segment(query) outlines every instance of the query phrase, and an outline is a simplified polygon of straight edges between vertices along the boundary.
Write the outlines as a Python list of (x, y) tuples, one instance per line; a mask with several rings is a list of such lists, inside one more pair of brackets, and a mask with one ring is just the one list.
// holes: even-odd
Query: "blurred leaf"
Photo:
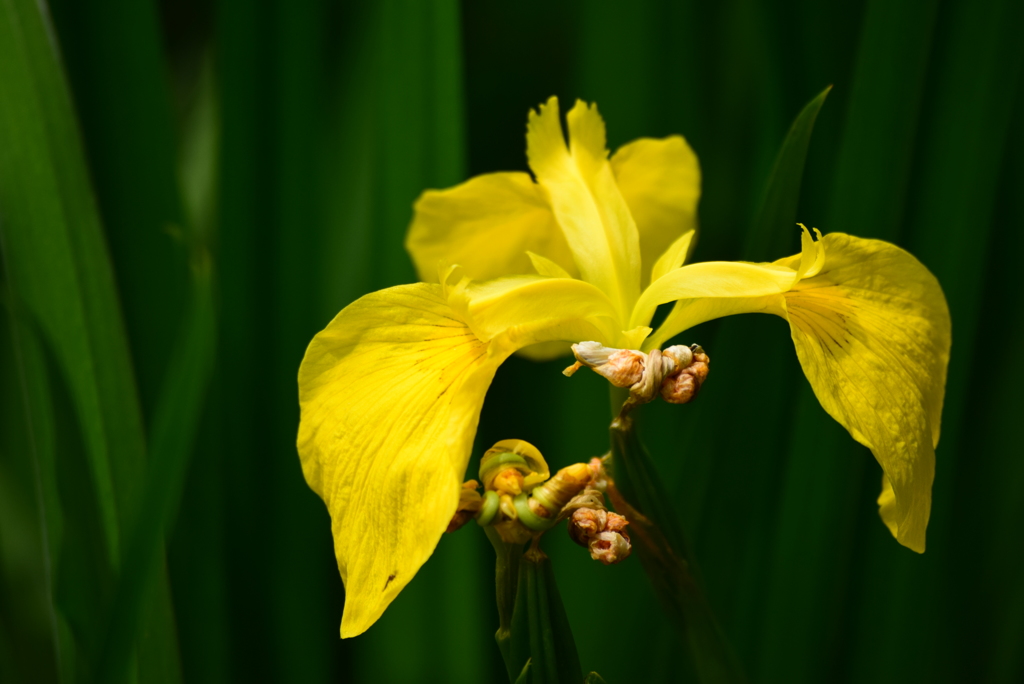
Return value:
[(164, 58), (155, 0), (110, 0), (101, 8), (76, 0), (48, 0), (82, 135), (82, 142), (113, 266), (145, 419), (150, 421), (168, 369), (176, 336), (184, 319), (189, 293), (187, 254), (180, 232), (185, 223), (175, 173), (175, 144), (167, 66)]
[[(271, 195), (273, 174), (266, 143), (272, 127), (269, 86), (264, 75), (269, 72), (270, 21), (268, 4), (221, 0), (215, 4), (216, 81), (220, 91), (220, 162), (217, 179), (215, 262), (217, 266), (219, 329), (212, 412), (212, 453), (219, 457), (220, 507), (223, 517), (223, 547), (226, 613), (231, 616), (228, 667), (233, 676), (247, 681), (266, 676), (284, 678), (265, 601), (273, 583), (266, 564), (266, 535), (271, 513), (265, 502), (270, 488), (265, 477), (269, 437), (284, 428), (271, 420), (264, 383), (273, 366), (267, 332), (270, 315), (262, 310), (272, 291), (266, 272), (272, 262)], [(186, 665), (186, 671), (202, 668), (201, 664)]]
[[(220, 683), (229, 677), (229, 642), (232, 632), (226, 601), (227, 585), (223, 518), (225, 481), (221, 477), (223, 449), (218, 442), (219, 426), (217, 413), (211, 409), (223, 401), (227, 389), (214, 385), (207, 394), (203, 419), (193, 445), (188, 474), (181, 497), (182, 504), (174, 526), (168, 528), (168, 552), (182, 655), (183, 678), (190, 683)], [(192, 240), (199, 245), (215, 244), (219, 137), (218, 98), (212, 56), (205, 52), (196, 71), (188, 75), (195, 79), (179, 86), (193, 93), (187, 110), (183, 115), (178, 175)]]
[[(0, 546), (7, 557), (13, 536), (19, 532), (37, 538), (39, 544), (25, 543), (38, 554), (33, 565), (26, 564), (23, 570), (40, 589), (39, 605), (34, 606), (36, 586), (26, 587), (5, 568), (0, 568), (0, 598), (5, 606), (3, 622), (18, 621), (18, 629), (8, 626), (8, 650), (0, 656), (0, 675), (13, 681), (26, 681), (31, 677), (40, 681), (71, 681), (69, 649), (73, 648), (60, 626), (55, 602), (56, 568), (64, 529), (55, 473), (55, 425), (47, 369), (38, 338), (29, 321), (20, 316), (17, 305), (5, 287), (0, 293), (0, 306), (5, 310), (0, 322), (0, 361), (3, 365), (0, 375), (14, 380), (3, 384), (3, 395), (0, 399), (0, 486), (5, 489), (0, 498), (9, 506), (20, 496), (30, 499), (35, 517), (27, 526), (7, 509), (0, 513), (0, 520), (13, 528), (0, 530)], [(44, 615), (49, 634), (42, 641), (50, 651), (32, 668), (34, 628), (32, 609)], [(0, 231), (0, 266), (6, 253)], [(15, 486), (22, 491), (5, 491)]]
[(852, 80), (850, 98), (833, 184), (827, 226), (822, 226), (823, 232), (840, 231), (862, 236), (890, 240), (899, 240), (905, 211), (926, 80), (939, 5), (938, 0), (917, 0), (895, 3), (884, 0), (871, 0), (868, 5)]
[(7, 0), (0, 23), (0, 70), (0, 94), (5, 105), (0, 113), (0, 189), (4, 218), (0, 228), (3, 232), (10, 288), (39, 322), (71, 382), (80, 411), (104, 520), (104, 544), (112, 566), (117, 566), (120, 543), (118, 512), (128, 494), (115, 495), (114, 461), (129, 454), (137, 460), (143, 451), (142, 430), (123, 330), (119, 318), (113, 280), (78, 143), (71, 104), (42, 19), (35, 4), (18, 0)]
[[(1024, 634), (1024, 556), (1006, 551), (1024, 539), (1020, 524), (1024, 517), (1024, 460), (1016, 456), (1019, 435), (1018, 418), (1024, 414), (1024, 393), (1019, 392), (1024, 380), (1024, 355), (1019, 354), (1019, 341), (1024, 335), (1024, 315), (1008, 319), (1002, 334), (986, 341), (986, 351), (978, 363), (973, 386), (978, 389), (978, 401), (973, 402), (971, 417), (978, 452), (990, 456), (961, 471), (961, 500), (957, 508), (957, 526), (962, 550), (977, 561), (958, 573), (976, 588), (957, 606), (961, 624), (970, 624), (976, 641), (981, 647), (973, 653), (961, 652), (958, 667), (962, 680), (974, 674), (989, 681), (1018, 681), (1024, 678), (1024, 653), (1020, 648)], [(1024, 232), (1017, 228), (1024, 223), (1024, 198), (1019, 189), (1024, 186), (1024, 90), (1018, 92), (996, 218), (998, 248), (989, 255), (982, 319), (995, 321), (1006, 316), (1006, 301), (1024, 301), (1024, 281), (1019, 276), (1019, 257), (1024, 251)], [(982, 529), (988, 534), (975, 534)]]
[[(265, 595), (265, 606), (275, 650), (277, 678), (319, 681), (334, 678), (332, 654), (338, 641), (338, 610), (323, 599), (329, 585), (338, 581), (335, 563), (325, 543), (324, 507), (304, 481), (294, 445), (299, 415), (296, 397), (296, 372), (308, 342), (323, 323), (317, 317), (317, 271), (312, 267), (324, 258), (319, 252), (323, 232), (344, 228), (324, 225), (320, 199), (312, 191), (319, 186), (313, 174), (323, 153), (321, 136), (326, 120), (329, 31), (324, 30), (324, 18), (331, 4), (317, 0), (270, 2), (265, 16), (269, 21), (267, 39), (275, 46), (273, 59), (258, 76), (274, 94), (264, 104), (269, 124), (264, 141), (268, 167), (265, 209), (270, 230), (259, 250), (265, 255), (264, 269), (256, 276), (267, 284), (257, 310), (276, 321), (265, 337), (268, 372), (264, 381), (268, 390), (262, 409), (269, 412), (273, 427), (262, 450), (264, 480), (269, 486), (261, 498), (272, 514), (257, 534), (278, 551), (264, 561), (271, 584)], [(310, 625), (305, 633), (293, 629), (298, 624)], [(252, 454), (237, 454), (246, 461)]]
[[(141, 416), (112, 274), (83, 159), (72, 107), (42, 5), (24, 0), (6, 0), (0, 8), (0, 145), (0, 209), (9, 288), (39, 327), (44, 345), (52, 350), (62, 376), (66, 379), (84, 441), (101, 526), (89, 545), (104, 554), (107, 574), (115, 572), (120, 563), (123, 528), (138, 507), (145, 453)], [(152, 663), (163, 679), (176, 679), (176, 645), (166, 585), (162, 582), (144, 633), (152, 636), (139, 662), (144, 671)], [(79, 613), (73, 624), (84, 662), (95, 631), (88, 626), (96, 616)], [(80, 515), (82, 511), (66, 511), (67, 515)]]
[(115, 593), (106, 635), (94, 681), (115, 683), (125, 680), (131, 660), (133, 639), (142, 618), (144, 605), (152, 588), (161, 554), (165, 532), (170, 528), (180, 497), (212, 368), (215, 349), (215, 323), (208, 261), (204, 259), (196, 267), (193, 302), (172, 359), (166, 383), (157, 403), (151, 434), (152, 447), (142, 507), (133, 526), (130, 542)]

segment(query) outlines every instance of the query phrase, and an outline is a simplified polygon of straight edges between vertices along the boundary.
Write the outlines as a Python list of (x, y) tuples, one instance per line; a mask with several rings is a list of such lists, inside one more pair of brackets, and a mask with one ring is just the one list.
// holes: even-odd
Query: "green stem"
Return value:
[[(615, 485), (610, 492), (614, 505), (629, 517), (640, 560), (669, 616), (685, 638), (693, 665), (701, 682), (708, 683), (716, 682), (741, 683), (746, 681), (739, 660), (717, 622), (699, 583), (695, 566), (670, 498), (656, 474), (648, 453), (639, 438), (631, 415), (614, 418), (610, 428), (612, 454), (611, 465)], [(618, 413), (621, 395), (612, 391), (613, 413)]]
[(525, 667), (529, 663), (528, 681), (532, 684), (577, 684), (584, 681), (574, 638), (556, 584), (550, 561), (544, 553), (534, 546), (521, 559), (518, 590), (512, 624), (512, 634), (508, 672), (510, 681), (519, 682)]
[(511, 624), (515, 605), (520, 562), (523, 554), (521, 545), (508, 543), (501, 539), (497, 531), (491, 525), (483, 527), (496, 552), (496, 596), (499, 619), (499, 627), (495, 635), (497, 644), (507, 667), (510, 667)]

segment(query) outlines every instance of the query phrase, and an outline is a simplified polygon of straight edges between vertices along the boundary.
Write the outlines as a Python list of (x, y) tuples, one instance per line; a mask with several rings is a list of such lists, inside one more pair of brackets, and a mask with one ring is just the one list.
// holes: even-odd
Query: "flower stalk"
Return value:
[(510, 681), (517, 681), (528, 661), (530, 665), (528, 680), (533, 684), (568, 684), (584, 681), (577, 650), (565, 610), (559, 595), (549, 558), (534, 545), (521, 558), (510, 645), (510, 658), (506, 660)]
[(632, 413), (619, 411), (626, 399), (622, 390), (612, 387), (613, 412), (618, 414), (610, 425), (612, 478), (608, 484), (608, 494), (614, 506), (629, 518), (638, 554), (645, 571), (674, 624), (684, 637), (692, 664), (701, 682), (739, 684), (747, 681), (738, 658), (719, 625), (699, 582), (698, 573), (677, 516), (671, 506), (670, 498), (657, 477), (649, 455), (639, 438)]

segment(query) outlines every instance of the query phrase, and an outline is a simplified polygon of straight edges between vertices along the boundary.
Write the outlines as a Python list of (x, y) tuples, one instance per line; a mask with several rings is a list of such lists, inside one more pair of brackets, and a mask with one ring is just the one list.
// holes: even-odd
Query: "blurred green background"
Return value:
[[(551, 95), (599, 103), (612, 149), (639, 136), (685, 135), (701, 159), (704, 181), (696, 259), (770, 260), (798, 251), (798, 231), (754, 228), (758, 199), (787, 128), (804, 104), (832, 83), (811, 142), (797, 219), (821, 229), (890, 240), (912, 251), (940, 278), (952, 309), (954, 340), (927, 553), (920, 557), (895, 543), (876, 514), (881, 469), (819, 406), (800, 371), (783, 320), (753, 316), (703, 324), (681, 341), (702, 343), (713, 360), (711, 378), (695, 405), (645, 408), (643, 432), (698, 558), (712, 603), (752, 682), (1024, 681), (1024, 460), (1018, 432), (1024, 412), (1020, 256), (1024, 251), (1024, 4), (1016, 0), (567, 2), (328, 2), (324, 0), (0, 1), (0, 682), (503, 682), (503, 667), (494, 641), (493, 551), (475, 525), (449, 537), (376, 626), (354, 640), (337, 638), (343, 601), (326, 510), (303, 481), (293, 443), (298, 421), (295, 376), (306, 344), (343, 306), (366, 292), (415, 279), (402, 242), (416, 194), (489, 171), (525, 169), (525, 113)], [(636, 559), (606, 569), (554, 532), (545, 538), (584, 666), (615, 682), (683, 681), (679, 645)], [(560, 362), (536, 365), (515, 357), (500, 370), (485, 407), (475, 455), (500, 438), (527, 438), (558, 468), (606, 451), (607, 393), (595, 374), (563, 379)]]

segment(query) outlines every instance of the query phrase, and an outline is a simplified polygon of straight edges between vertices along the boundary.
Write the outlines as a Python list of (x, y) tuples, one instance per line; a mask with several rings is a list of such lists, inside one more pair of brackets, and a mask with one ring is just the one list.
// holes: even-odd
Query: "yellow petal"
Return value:
[(798, 274), (799, 279), (810, 278), (819, 274), (824, 265), (826, 253), (825, 248), (820, 231), (816, 227), (814, 231), (818, 239), (814, 240), (804, 224), (798, 224), (802, 230), (801, 241), (801, 256)]
[(815, 242), (805, 230), (802, 253), (770, 264), (716, 263), (688, 265), (664, 276), (643, 293), (632, 321), (647, 320), (657, 304), (681, 298), (662, 326), (643, 344), (644, 351), (661, 346), (672, 336), (700, 322), (735, 313), (765, 312), (787, 317), (800, 363), (820, 403), (856, 440), (870, 449), (884, 471), (883, 491), (878, 500), (882, 519), (901, 544), (923, 553), (934, 472), (934, 449), (937, 445), (951, 339), (949, 313), (942, 290), (933, 275), (909, 253), (889, 243), (833, 233)]
[[(518, 350), (517, 354), (525, 358), (538, 362), (547, 361), (571, 355), (571, 341), (559, 341), (557, 342), (543, 342), (531, 345)], [(557, 264), (533, 252), (528, 253), (536, 271), (540, 275), (555, 278), (571, 278), (572, 276)]]
[(740, 313), (762, 312), (779, 314), (783, 312), (781, 295), (791, 288), (796, 278), (796, 272), (790, 268), (768, 264), (755, 264), (740, 262), (701, 262), (676, 269), (653, 283), (642, 295), (631, 320), (632, 325), (643, 325), (650, 321), (658, 305), (679, 300), (664, 322), (645, 344), (645, 349), (655, 348), (680, 332), (707, 320)]
[(578, 101), (567, 117), (570, 141), (568, 148), (562, 132), (557, 99), (553, 97), (536, 112), (530, 111), (527, 136), (529, 164), (547, 195), (553, 212), (571, 250), (582, 278), (605, 292), (619, 313), (620, 319), (625, 320), (639, 294), (640, 262), (639, 240), (635, 223), (621, 194), (607, 157), (604, 124), (596, 109)]
[(673, 301), (677, 302), (663, 324), (646, 342), (645, 349), (657, 348), (677, 334), (704, 321), (741, 313), (771, 313), (782, 315), (781, 301), (775, 295), (788, 291), (802, 278), (817, 275), (823, 267), (826, 252), (818, 229), (814, 229), (820, 240), (813, 240), (808, 229), (799, 223), (802, 230), (802, 253), (781, 259), (772, 264), (757, 264), (742, 262), (705, 262), (673, 270), (667, 268), (677, 256), (687, 236), (682, 237), (668, 250), (656, 267), (657, 272), (667, 269), (666, 278), (657, 278), (643, 293), (630, 319), (634, 325), (642, 325), (649, 321), (658, 305)]
[(684, 264), (692, 249), (695, 235), (695, 230), (690, 230), (678, 238), (672, 243), (656, 261), (651, 272), (650, 278), (651, 282), (657, 281), (663, 276), (680, 267)]
[(881, 517), (900, 543), (918, 552), (924, 552), (934, 470), (934, 449), (937, 445), (951, 338), (949, 313), (941, 288), (932, 274), (910, 254), (889, 243), (834, 233), (823, 237), (824, 259), (819, 274), (801, 281), (784, 299), (799, 360), (822, 406), (862, 444), (870, 449), (882, 467), (886, 483), (879, 499)]
[(572, 278), (572, 275), (556, 263), (551, 260), (533, 252), (527, 252), (534, 268), (539, 275), (556, 278)]
[[(639, 235), (642, 269), (641, 288), (656, 279), (652, 274), (652, 268), (658, 258), (681, 236), (697, 229), (697, 208), (701, 187), (701, 172), (696, 155), (680, 135), (661, 139), (642, 138), (619, 148), (611, 159), (611, 165), (621, 193), (636, 224)], [(681, 265), (688, 254), (684, 253), (674, 267)], [(692, 242), (687, 246), (692, 249)]]
[(493, 354), (510, 354), (529, 345), (548, 342), (564, 342), (568, 344), (582, 340), (595, 340), (612, 346), (625, 338), (614, 306), (605, 294), (593, 285), (580, 280), (526, 275), (505, 278), (479, 283), (471, 282), (466, 279), (450, 289), (449, 301), (480, 339), (490, 342)]
[(517, 351), (518, 355), (531, 361), (538, 362), (545, 362), (560, 358), (568, 357), (572, 356), (571, 342), (567, 340), (552, 342), (543, 342), (527, 346)]
[(879, 508), (880, 516), (892, 535), (898, 537), (898, 527), (896, 523), (897, 516), (895, 507), (896, 501), (895, 495), (891, 483), (886, 475), (883, 472), (882, 479), (882, 489), (877, 501)]
[(299, 372), (301, 418), (297, 445), (307, 483), (324, 499), (331, 516), (337, 563), (346, 588), (346, 600), (340, 635), (356, 636), (373, 624), (433, 551), (455, 510), (485, 392), (499, 362), (447, 304), (438, 285), (419, 284), (397, 287), (367, 295), (343, 310), (310, 344)]
[[(571, 344), (567, 341), (560, 341), (556, 342), (543, 342), (527, 346), (519, 350), (518, 354), (533, 361), (541, 362), (571, 355)], [(529, 256), (537, 273), (544, 276), (556, 278), (572, 278), (570, 274), (553, 262), (530, 251)]]
[(420, 280), (436, 283), (438, 262), (459, 264), (472, 279), (485, 280), (502, 276), (530, 272), (531, 266), (528, 250), (540, 254), (572, 273), (576, 272), (571, 252), (554, 218), (545, 195), (526, 173), (494, 173), (475, 177), (450, 189), (425, 191), (414, 205), (414, 217), (406, 239), (406, 246), (416, 266)]

